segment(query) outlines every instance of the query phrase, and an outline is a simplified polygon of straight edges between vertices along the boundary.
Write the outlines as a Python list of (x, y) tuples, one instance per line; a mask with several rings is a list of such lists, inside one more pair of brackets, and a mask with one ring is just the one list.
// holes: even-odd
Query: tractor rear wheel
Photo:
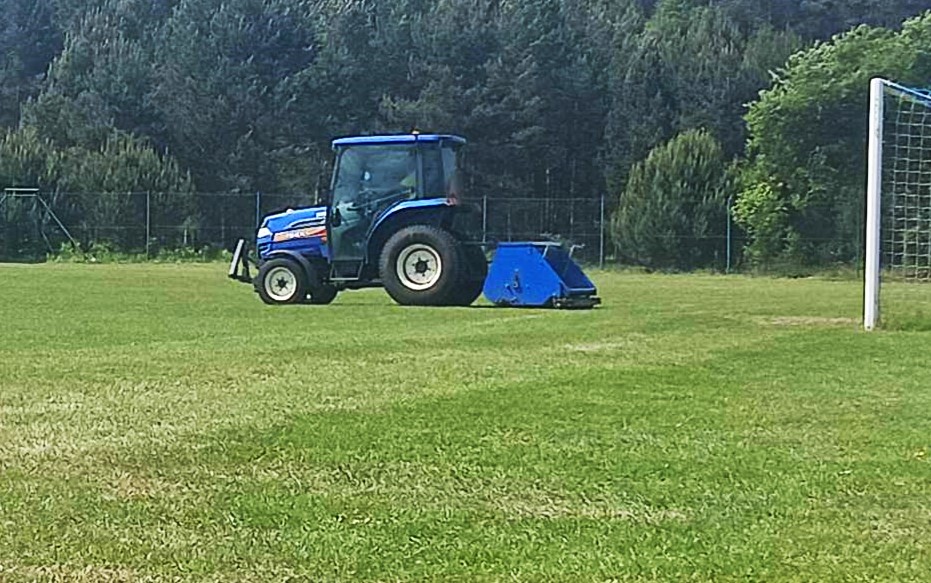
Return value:
[(380, 276), (387, 292), (400, 305), (448, 305), (454, 302), (464, 267), (460, 244), (448, 231), (424, 225), (415, 225), (400, 230), (388, 239), (381, 254), (379, 265)]
[(299, 264), (289, 259), (277, 258), (265, 262), (260, 268), (254, 286), (263, 302), (272, 305), (292, 304), (301, 302), (306, 296), (307, 285), (305, 272)]
[(488, 268), (487, 259), (481, 247), (473, 245), (461, 245), (462, 256), (467, 267), (463, 272), (461, 281), (450, 304), (457, 306), (469, 306), (481, 295), (487, 275)]

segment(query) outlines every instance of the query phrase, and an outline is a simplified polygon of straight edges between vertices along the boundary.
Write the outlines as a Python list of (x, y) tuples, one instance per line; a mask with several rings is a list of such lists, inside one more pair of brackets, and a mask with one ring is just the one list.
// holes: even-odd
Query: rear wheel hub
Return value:
[(428, 289), (435, 285), (442, 275), (443, 265), (441, 257), (435, 249), (427, 245), (419, 243), (407, 247), (399, 254), (396, 266), (397, 274), (402, 284), (409, 289), (420, 291)]

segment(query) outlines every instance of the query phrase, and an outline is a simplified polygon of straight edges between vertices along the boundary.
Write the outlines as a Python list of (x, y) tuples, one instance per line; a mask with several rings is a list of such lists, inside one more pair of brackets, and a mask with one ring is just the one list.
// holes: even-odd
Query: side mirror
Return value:
[(341, 225), (342, 221), (341, 215), (338, 209), (334, 208), (330, 211), (330, 225), (333, 227), (338, 227)]

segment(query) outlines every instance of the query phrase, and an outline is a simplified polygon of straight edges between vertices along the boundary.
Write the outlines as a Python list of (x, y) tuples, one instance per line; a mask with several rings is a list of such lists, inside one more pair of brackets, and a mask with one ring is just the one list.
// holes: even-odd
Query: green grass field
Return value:
[[(414, 581), (927, 580), (931, 575), (931, 333), (904, 329), (868, 334), (858, 331), (861, 286), (856, 282), (709, 276), (658, 276), (612, 273), (594, 274), (606, 305), (591, 312), (400, 308), (379, 290), (343, 294), (333, 306), (265, 307), (247, 287), (226, 281), (224, 265), (0, 265), (0, 581)], [(931, 313), (931, 289), (904, 287), (890, 292)]]

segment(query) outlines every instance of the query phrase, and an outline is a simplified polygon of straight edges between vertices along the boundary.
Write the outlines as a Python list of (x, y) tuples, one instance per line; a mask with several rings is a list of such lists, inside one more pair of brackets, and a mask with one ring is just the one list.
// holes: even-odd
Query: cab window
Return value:
[(334, 203), (366, 204), (386, 198), (412, 198), (416, 196), (417, 188), (417, 175), (416, 150), (410, 146), (389, 145), (367, 146), (345, 149), (339, 159), (339, 168), (334, 187)]

